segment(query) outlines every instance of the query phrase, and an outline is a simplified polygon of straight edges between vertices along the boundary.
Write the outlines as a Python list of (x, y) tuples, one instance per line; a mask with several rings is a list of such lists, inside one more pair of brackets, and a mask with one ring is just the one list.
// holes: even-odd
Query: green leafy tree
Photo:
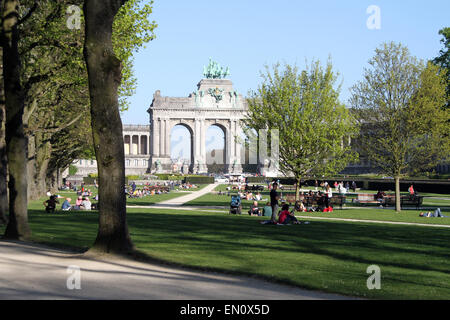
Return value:
[[(28, 35), (20, 41), (20, 53), (22, 64), (22, 80), (25, 90), (25, 105), (26, 133), (29, 139), (28, 166), (28, 193), (31, 200), (40, 197), (44, 191), (58, 184), (54, 177), (76, 159), (81, 156), (90, 158), (94, 156), (90, 123), (89, 98), (86, 68), (83, 53), (84, 31), (82, 14), (79, 29), (69, 29), (66, 24), (68, 18), (66, 11), (69, 5), (82, 5), (83, 1), (57, 1), (45, 0), (40, 2), (28, 21), (21, 26), (22, 31)], [(119, 12), (114, 21), (113, 33), (115, 50), (123, 63), (123, 75), (119, 90), (121, 111), (127, 109), (127, 99), (134, 91), (136, 83), (133, 72), (133, 53), (146, 43), (154, 38), (153, 30), (157, 25), (149, 20), (152, 2), (142, 5), (142, 0), (130, 0)], [(21, 11), (28, 12), (33, 8), (33, 1), (21, 1)]]
[(134, 94), (137, 84), (137, 80), (134, 75), (133, 68), (134, 59), (132, 55), (140, 50), (141, 46), (145, 48), (145, 44), (155, 39), (155, 35), (154, 31), (157, 26), (156, 22), (148, 20), (152, 13), (153, 0), (145, 3), (141, 0), (128, 0), (121, 8), (114, 19), (113, 28), (113, 34), (112, 39), (114, 51), (118, 59), (122, 61), (122, 81), (119, 87), (119, 104), (122, 111), (129, 110), (129, 103), (126, 99)]
[(20, 77), (21, 73), (21, 63), (19, 55), (18, 44), (23, 35), (19, 29), (19, 25), (27, 16), (21, 17), (19, 10), (19, 1), (15, 0), (4, 0), (0, 2), (1, 12), (0, 42), (3, 52), (3, 71), (5, 106), (5, 133), (6, 151), (8, 162), (8, 167), (9, 179), (8, 183), (9, 191), (9, 220), (6, 228), (4, 237), (10, 239), (27, 240), (31, 235), (31, 231), (28, 224), (27, 197), (27, 138), (24, 131), (23, 117), (25, 105), (24, 90)]
[(297, 196), (299, 191), (300, 182), (303, 177), (309, 176), (333, 174), (341, 171), (350, 161), (354, 161), (357, 156), (350, 148), (349, 139), (357, 134), (357, 124), (347, 109), (339, 100), (340, 87), (336, 85), (338, 75), (334, 72), (330, 60), (324, 68), (318, 61), (313, 63), (305, 70), (298, 72), (297, 67), (286, 65), (282, 68), (279, 64), (275, 65), (272, 70), (266, 66), (266, 73), (262, 75), (263, 81), (256, 92), (253, 92), (248, 100), (249, 110), (245, 123), (248, 129), (256, 131), (263, 129), (271, 130), (275, 129), (279, 130), (279, 164), (281, 172), (286, 175), (293, 174), (297, 181)]
[[(450, 96), (450, 27), (447, 27), (440, 30), (438, 33), (444, 37), (441, 39), (441, 43), (445, 46), (441, 50), (440, 49), (439, 56), (434, 59), (433, 62), (441, 67), (441, 68), (446, 70), (447, 74), (447, 94), (449, 98)], [(450, 108), (450, 99), (447, 99), (447, 108)]]
[(446, 124), (449, 118), (449, 111), (444, 108), (446, 101), (446, 73), (431, 63), (426, 64), (411, 56), (408, 49), (400, 44), (391, 42), (384, 44), (376, 50), (375, 55), (369, 62), (370, 67), (364, 70), (364, 79), (351, 88), (352, 94), (351, 103), (361, 124), (360, 147), (363, 153), (385, 173), (394, 177), (396, 194), (396, 211), (401, 212), (400, 191), (400, 179), (413, 171), (429, 169), (448, 156), (449, 148), (449, 128)]
[[(8, 126), (16, 132), (10, 131), (18, 137), (21, 129), (25, 137), (19, 141), (27, 141), (28, 148), (15, 143), (15, 151), (25, 153), (26, 164), (17, 171), (20, 178), (13, 180), (21, 186), (27, 185), (27, 192), (13, 192), (14, 202), (21, 201), (20, 209), (26, 210), (27, 205), (22, 196), (38, 197), (50, 185), (56, 186), (55, 177), (76, 158), (81, 155), (94, 155), (90, 122), (90, 106), (86, 66), (83, 54), (84, 28), (70, 30), (66, 24), (68, 16), (66, 11), (69, 5), (83, 6), (83, 0), (62, 0), (58, 1), (44, 0), (37, 1), (33, 0), (11, 1), (0, 1), (2, 20), (0, 33), (2, 49), (12, 43), (11, 47), (6, 47), (5, 62), (5, 74), (10, 77), (12, 69), (16, 78), (8, 78), (9, 102), (14, 100), (17, 110), (15, 124)], [(132, 94), (136, 84), (132, 69), (132, 54), (146, 42), (154, 38), (153, 31), (157, 24), (148, 20), (151, 10), (152, 2), (142, 5), (142, 0), (130, 0), (121, 10), (115, 21), (114, 32), (116, 36), (117, 50), (121, 59), (124, 59), (124, 75), (121, 80), (121, 109), (126, 110), (126, 97)], [(6, 136), (7, 118), (0, 123), (0, 152), (7, 148), (1, 148), (2, 136)], [(2, 165), (0, 183), (6, 180), (6, 166)], [(22, 213), (19, 220), (13, 218), (12, 223), (27, 222)], [(5, 196), (0, 196), (1, 208), (5, 208)], [(21, 161), (14, 161), (13, 171), (20, 165)], [(17, 125), (19, 116), (23, 124)], [(6, 159), (1, 152), (0, 161)], [(14, 55), (9, 54), (12, 50), (16, 50)], [(12, 87), (19, 90), (11, 91)]]
[(6, 119), (5, 110), (4, 85), (3, 78), (3, 66), (2, 62), (3, 58), (3, 50), (0, 45), (0, 224), (7, 224), (7, 219), (6, 215), (8, 210), (7, 183), (7, 156), (6, 152), (5, 129), (5, 123)]

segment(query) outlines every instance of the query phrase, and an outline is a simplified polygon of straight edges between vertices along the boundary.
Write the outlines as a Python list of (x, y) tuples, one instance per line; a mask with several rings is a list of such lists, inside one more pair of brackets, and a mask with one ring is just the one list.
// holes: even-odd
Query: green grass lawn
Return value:
[[(131, 205), (146, 206), (155, 204), (164, 201), (176, 198), (182, 196), (187, 195), (191, 193), (191, 191), (185, 190), (187, 192), (174, 190), (169, 193), (165, 194), (156, 194), (152, 196), (146, 196), (142, 198), (127, 198), (127, 205)], [(76, 202), (77, 197), (76, 193), (72, 191), (58, 191), (57, 194), (65, 198), (68, 197), (72, 199), (71, 203), (72, 205)], [(98, 193), (96, 189), (92, 189), (94, 196)], [(197, 191), (206, 186), (207, 185), (201, 185), (200, 189), (191, 189)], [(59, 199), (61, 205), (64, 200), (63, 199)], [(45, 199), (41, 199), (40, 203), (44, 202)], [(97, 201), (90, 200), (94, 203)]]
[[(251, 275), (304, 288), (368, 298), (405, 299), (450, 299), (450, 250), (448, 245), (450, 240), (450, 230), (441, 228), (327, 221), (312, 221), (307, 225), (277, 226), (265, 226), (257, 223), (262, 218), (214, 213), (177, 212), (173, 210), (139, 209), (128, 209), (128, 223), (132, 239), (137, 248), (151, 257), (161, 261), (208, 270), (222, 271), (234, 274)], [(93, 244), (97, 231), (98, 216), (96, 212), (84, 212), (52, 214), (44, 213), (39, 202), (32, 202), (29, 217), (34, 241), (62, 247), (74, 247), (85, 250)], [(368, 276), (367, 267), (374, 264), (381, 268), (381, 290), (367, 290), (366, 283)]]
[(296, 213), (297, 216), (314, 217), (327, 217), (331, 218), (354, 219), (363, 220), (380, 221), (399, 222), (444, 225), (450, 225), (450, 216), (450, 210), (442, 211), (443, 215), (449, 216), (449, 218), (429, 218), (419, 217), (420, 210), (404, 210), (400, 213), (396, 213), (394, 210), (384, 209), (371, 209), (353, 209), (335, 210), (330, 213), (317, 212), (309, 213), (311, 212)]
[(192, 192), (183, 192), (171, 191), (170, 193), (164, 194), (156, 194), (152, 196), (146, 196), (142, 198), (127, 198), (127, 205), (133, 205), (146, 206), (158, 203), (164, 201), (176, 198), (182, 196), (190, 194)]
[[(431, 196), (425, 196), (421, 210), (410, 210), (416, 207), (405, 207), (402, 214), (398, 214), (391, 209), (378, 209), (378, 204), (361, 204), (352, 202), (353, 196), (347, 197), (347, 201), (345, 207), (361, 207), (360, 210), (347, 209), (343, 210), (336, 209), (332, 215), (335, 217), (341, 217), (359, 219), (385, 220), (390, 221), (428, 223), (418, 216), (420, 212), (426, 211), (426, 209), (433, 210), (440, 207), (444, 215), (450, 216), (450, 195), (444, 195), (434, 194)], [(229, 208), (231, 197), (227, 195), (221, 195), (210, 193), (184, 204), (187, 206), (203, 206), (207, 207), (211, 206), (224, 207), (224, 211)], [(246, 213), (249, 209), (253, 201), (242, 200), (243, 212)], [(270, 198), (267, 190), (260, 193), (265, 201), (259, 201), (259, 205), (264, 205)], [(224, 191), (227, 185), (220, 185), (213, 191)], [(230, 191), (230, 194), (237, 194), (237, 191)], [(448, 224), (448, 222), (441, 221), (439, 223)], [(434, 219), (426, 219), (435, 223)], [(284, 197), (288, 192), (283, 192)], [(330, 215), (326, 212), (325, 217)]]
[[(339, 221), (306, 219), (310, 224), (283, 226), (260, 225), (261, 217), (239, 216), (222, 213), (128, 208), (128, 224), (132, 239), (138, 250), (159, 261), (206, 270), (212, 270), (241, 275), (252, 275), (273, 281), (310, 289), (359, 297), (389, 299), (450, 299), (450, 230), (445, 228), (349, 222)], [(42, 200), (29, 203), (29, 219), (34, 241), (60, 247), (67, 247), (85, 250), (91, 246), (97, 234), (98, 212), (71, 212), (47, 214), (43, 211)], [(370, 208), (337, 210), (332, 213), (302, 213), (301, 215), (315, 217), (347, 218), (367, 220), (412, 222), (450, 225), (450, 218), (419, 218), (417, 210), (405, 210), (401, 213), (385, 209)], [(368, 290), (365, 284), (369, 275), (365, 272), (370, 264), (381, 267), (381, 290)], [(188, 204), (206, 206), (220, 205), (228, 208), (230, 197), (208, 194)], [(184, 195), (188, 193), (174, 193), (138, 199), (129, 199), (129, 204), (141, 204), (151, 200), (163, 201), (162, 196)], [(72, 192), (60, 192), (61, 196), (76, 198)], [(443, 214), (450, 216), (450, 210), (446, 207)], [(244, 201), (244, 208), (250, 205), (250, 201)], [(4, 227), (0, 226), (0, 233), (4, 233)]]

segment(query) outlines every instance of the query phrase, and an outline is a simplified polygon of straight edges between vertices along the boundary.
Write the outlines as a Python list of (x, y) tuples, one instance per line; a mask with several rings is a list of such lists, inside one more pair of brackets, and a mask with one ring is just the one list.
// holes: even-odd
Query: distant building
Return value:
[[(150, 125), (124, 125), (123, 128), (124, 148), (125, 154), (125, 175), (142, 175), (149, 172), (150, 150)], [(77, 175), (86, 176), (92, 173), (97, 173), (97, 164), (96, 160), (78, 159), (73, 164), (77, 169)]]

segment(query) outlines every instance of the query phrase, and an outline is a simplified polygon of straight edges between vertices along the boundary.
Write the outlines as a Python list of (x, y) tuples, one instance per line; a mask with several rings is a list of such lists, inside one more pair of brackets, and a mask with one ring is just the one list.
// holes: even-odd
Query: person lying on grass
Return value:
[(418, 215), (421, 217), (448, 217), (443, 215), (442, 216), (440, 208), (437, 208), (434, 212), (433, 214), (431, 211), (427, 213), (422, 212)]
[(290, 212), (289, 209), (289, 205), (285, 203), (282, 207), (282, 211), (281, 211), (279, 216), (278, 223), (271, 220), (266, 221), (262, 221), (261, 224), (272, 224), (287, 225), (291, 223), (294, 224), (300, 224), (300, 223), (294, 215), (294, 211)]

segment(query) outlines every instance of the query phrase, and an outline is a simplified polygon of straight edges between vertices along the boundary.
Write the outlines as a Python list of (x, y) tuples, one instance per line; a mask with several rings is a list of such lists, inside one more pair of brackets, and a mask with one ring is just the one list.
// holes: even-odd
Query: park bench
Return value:
[(374, 194), (357, 194), (357, 199), (355, 199), (356, 204), (357, 203), (366, 204), (380, 204), (380, 203), (375, 197), (377, 196)]
[(345, 196), (337, 195), (335, 196), (333, 196), (330, 200), (330, 205), (334, 206), (338, 204), (341, 210), (346, 201), (346, 197)]
[[(330, 200), (330, 202), (329, 202), (331, 206), (339, 206), (341, 210), (346, 201), (346, 197), (341, 195), (334, 195)], [(316, 197), (306, 196), (300, 196), (299, 201), (300, 199), (307, 208), (312, 207), (315, 205), (317, 206), (317, 201)], [(287, 195), (285, 198), (286, 202), (290, 204), (294, 204), (295, 202), (295, 195)]]
[(258, 185), (251, 185), (253, 186), (246, 185), (245, 187), (245, 191), (264, 191), (264, 186)]
[[(414, 206), (418, 209), (422, 206), (423, 202), (423, 196), (402, 196), (401, 195), (400, 200), (401, 207), (406, 206)], [(384, 197), (384, 205), (387, 206), (394, 206), (396, 205), (395, 200), (395, 196), (388, 196)]]

